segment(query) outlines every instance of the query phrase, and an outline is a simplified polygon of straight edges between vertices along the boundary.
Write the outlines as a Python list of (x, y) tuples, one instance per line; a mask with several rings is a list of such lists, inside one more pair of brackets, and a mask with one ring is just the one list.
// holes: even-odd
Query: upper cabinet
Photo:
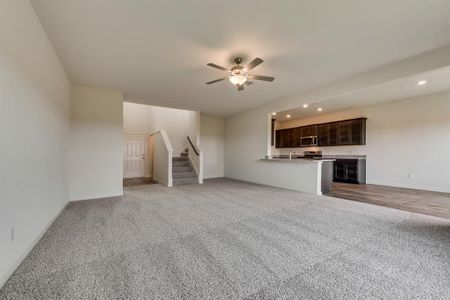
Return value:
[(301, 137), (316, 136), (317, 136), (318, 128), (318, 126), (316, 125), (309, 125), (311, 126), (307, 126), (301, 127), (299, 128), (301, 132)]
[(281, 130), (276, 130), (276, 134), (275, 143), (276, 148), (286, 148), (295, 147), (294, 144), (294, 129), (283, 129)]
[(337, 133), (338, 145), (365, 145), (365, 124), (366, 119), (353, 119), (355, 120), (350, 120), (338, 122)]
[(366, 118), (359, 118), (357, 119), (345, 120), (341, 121), (318, 124), (286, 129), (276, 130), (276, 142), (275, 144), (276, 148), (293, 148), (300, 147), (300, 138), (307, 136), (318, 136), (318, 146), (358, 145), (365, 145), (366, 141)]
[(319, 124), (318, 127), (318, 145), (321, 146), (333, 146), (338, 144), (337, 132), (337, 128), (338, 126), (337, 122), (332, 123)]

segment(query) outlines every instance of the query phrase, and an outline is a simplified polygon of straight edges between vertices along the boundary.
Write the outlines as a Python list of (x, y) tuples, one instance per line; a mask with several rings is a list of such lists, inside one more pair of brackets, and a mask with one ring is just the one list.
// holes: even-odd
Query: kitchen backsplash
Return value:
[(278, 148), (272, 147), (272, 155), (283, 155), (288, 154), (291, 152), (296, 155), (302, 155), (306, 151), (322, 151), (322, 155), (366, 155), (366, 150), (364, 146), (337, 146), (335, 147), (317, 147), (295, 148)]

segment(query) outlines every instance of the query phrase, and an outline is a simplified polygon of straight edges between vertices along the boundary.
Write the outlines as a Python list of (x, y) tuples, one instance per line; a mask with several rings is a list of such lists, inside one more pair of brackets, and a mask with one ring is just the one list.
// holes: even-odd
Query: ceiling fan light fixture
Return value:
[(249, 85), (253, 83), (253, 80), (258, 80), (270, 82), (274, 81), (275, 77), (250, 74), (249, 72), (259, 65), (264, 62), (261, 58), (256, 58), (253, 60), (245, 67), (240, 65), (242, 62), (242, 58), (236, 57), (234, 60), (236, 65), (229, 70), (221, 66), (217, 65), (213, 63), (208, 63), (207, 65), (214, 68), (219, 70), (228, 72), (227, 76), (214, 80), (205, 83), (208, 85), (224, 80), (228, 79), (232, 84), (236, 86), (238, 91), (244, 91), (244, 85)]
[(237, 74), (235, 75), (231, 75), (229, 78), (230, 82), (234, 84), (235, 85), (240, 85), (244, 84), (247, 80), (247, 76), (241, 74)]

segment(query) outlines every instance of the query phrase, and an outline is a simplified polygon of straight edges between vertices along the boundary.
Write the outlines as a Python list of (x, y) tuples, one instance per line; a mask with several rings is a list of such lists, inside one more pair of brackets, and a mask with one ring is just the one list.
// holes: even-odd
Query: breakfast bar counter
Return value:
[(290, 159), (287, 157), (273, 157), (269, 158), (263, 158), (259, 161), (267, 163), (264, 169), (269, 170), (272, 180), (268, 185), (309, 193), (320, 195), (329, 192), (331, 188), (333, 180), (333, 166), (334, 158), (309, 158), (297, 157)]

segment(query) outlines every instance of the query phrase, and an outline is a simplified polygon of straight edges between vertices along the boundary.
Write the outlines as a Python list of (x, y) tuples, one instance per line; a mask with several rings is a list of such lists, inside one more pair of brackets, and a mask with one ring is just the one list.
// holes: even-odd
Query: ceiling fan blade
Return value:
[(207, 65), (214, 68), (225, 71), (229, 71), (229, 70), (225, 68), (218, 65), (212, 63), (208, 63)]
[(227, 77), (222, 78), (211, 81), (205, 83), (208, 84), (208, 85), (214, 83), (227, 79)]
[(254, 75), (250, 75), (249, 78), (251, 79), (267, 81), (271, 82), (274, 81), (275, 78), (270, 76)]
[(237, 88), (238, 91), (243, 91), (244, 90), (244, 86), (242, 85), (238, 85)]
[(259, 58), (256, 58), (248, 64), (245, 68), (248, 72), (249, 71), (251, 70), (263, 62), (263, 60)]

